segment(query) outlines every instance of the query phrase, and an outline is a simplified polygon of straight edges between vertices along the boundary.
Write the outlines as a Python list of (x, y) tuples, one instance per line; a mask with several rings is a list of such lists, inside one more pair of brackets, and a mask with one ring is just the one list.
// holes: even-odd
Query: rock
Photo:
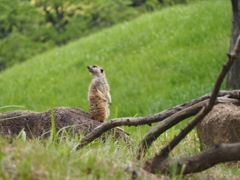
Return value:
[(197, 130), (198, 134), (201, 144), (202, 149), (206, 149), (213, 146), (214, 145), (220, 143), (233, 143), (240, 142), (240, 106), (235, 105), (230, 103), (222, 103), (214, 106), (214, 107), (210, 113), (197, 125)]

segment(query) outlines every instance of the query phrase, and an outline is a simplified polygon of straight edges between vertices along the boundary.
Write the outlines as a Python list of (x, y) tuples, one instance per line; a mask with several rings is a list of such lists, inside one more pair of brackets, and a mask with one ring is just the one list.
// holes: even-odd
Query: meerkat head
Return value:
[(87, 67), (89, 71), (93, 77), (101, 77), (105, 76), (105, 74), (104, 69), (99, 66), (95, 65), (91, 66), (87, 66)]

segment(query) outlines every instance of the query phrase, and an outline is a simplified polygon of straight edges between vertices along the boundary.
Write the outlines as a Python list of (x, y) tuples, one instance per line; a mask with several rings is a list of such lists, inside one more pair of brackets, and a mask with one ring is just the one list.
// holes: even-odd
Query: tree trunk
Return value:
[[(240, 34), (240, 0), (231, 0), (232, 6), (232, 32), (230, 42), (230, 53), (233, 49), (235, 44), (239, 34)], [(226, 87), (228, 88), (235, 89), (239, 89), (240, 87), (240, 70), (239, 72), (240, 66), (240, 57), (238, 56), (237, 60), (236, 60), (228, 74), (227, 78)]]

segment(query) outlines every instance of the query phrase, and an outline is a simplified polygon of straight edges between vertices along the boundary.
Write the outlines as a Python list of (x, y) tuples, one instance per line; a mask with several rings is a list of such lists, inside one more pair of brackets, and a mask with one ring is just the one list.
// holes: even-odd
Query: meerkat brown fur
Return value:
[(104, 70), (104, 69), (96, 65), (92, 65), (94, 66), (87, 66), (87, 67), (93, 78), (90, 84), (88, 93), (89, 109), (90, 117), (95, 120), (102, 122), (107, 119), (110, 114), (109, 108), (108, 107), (111, 103), (110, 88), (108, 84)]

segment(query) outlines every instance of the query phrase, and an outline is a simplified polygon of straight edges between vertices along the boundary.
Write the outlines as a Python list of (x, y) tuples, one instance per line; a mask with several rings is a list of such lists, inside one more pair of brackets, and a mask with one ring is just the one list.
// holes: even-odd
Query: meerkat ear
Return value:
[(105, 72), (104, 71), (104, 69), (100, 69), (101, 73)]

